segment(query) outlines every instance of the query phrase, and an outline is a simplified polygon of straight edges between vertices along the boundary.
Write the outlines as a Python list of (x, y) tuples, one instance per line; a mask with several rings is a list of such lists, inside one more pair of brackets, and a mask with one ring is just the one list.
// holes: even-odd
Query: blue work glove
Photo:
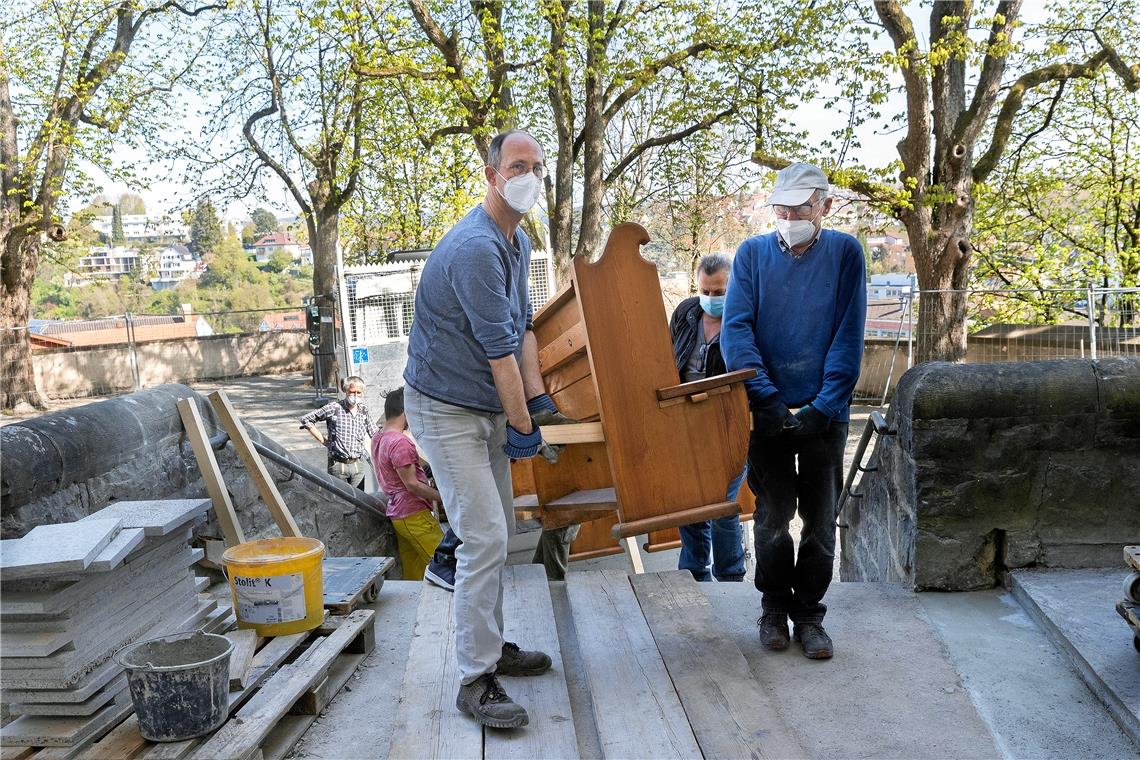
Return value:
[(507, 423), (506, 428), (506, 434), (507, 440), (503, 447), (504, 452), (512, 459), (527, 459), (535, 456), (543, 443), (539, 426), (532, 421), (532, 432), (523, 434)]
[(794, 432), (795, 434), (800, 435), (818, 434), (825, 432), (829, 429), (831, 420), (828, 416), (818, 410), (810, 404), (808, 404), (800, 409), (794, 416), (799, 423)]
[(537, 426), (548, 425), (573, 424), (577, 422), (559, 412), (550, 396), (544, 393), (527, 401), (528, 410)]
[(753, 421), (753, 432), (760, 436), (772, 436), (780, 434), (784, 429), (793, 428), (798, 425), (798, 421), (778, 395), (774, 394), (757, 401), (753, 401), (750, 405)]

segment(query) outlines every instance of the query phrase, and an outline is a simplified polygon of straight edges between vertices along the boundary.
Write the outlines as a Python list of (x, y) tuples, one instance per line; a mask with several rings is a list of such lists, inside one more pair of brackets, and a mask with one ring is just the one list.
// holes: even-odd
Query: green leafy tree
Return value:
[(989, 298), (981, 305), (992, 320), (1047, 323), (1065, 319), (1088, 318), (1088, 308), (1097, 309), (1094, 316), (1102, 324), (1124, 327), (1137, 323), (1137, 294), (1125, 291), (1113, 302), (1106, 293), (1099, 303), (1078, 305), (1085, 297), (1055, 288), (1076, 285), (1133, 288), (1140, 286), (1140, 133), (1140, 98), (1120, 87), (1113, 76), (1101, 70), (1096, 76), (1068, 84), (1066, 108), (1056, 108), (1060, 90), (1036, 103), (1036, 110), (1045, 114), (1013, 136), (1015, 146), (998, 166), (989, 182), (979, 188), (976, 227), (974, 280), (984, 286), (999, 286), (1020, 291), (1001, 299)]
[[(222, 96), (202, 145), (192, 158), (214, 171), (214, 188), (225, 194), (244, 196), (267, 180), (282, 183), (300, 210), (314, 258), (313, 290), (318, 301), (336, 309), (335, 265), (341, 213), (357, 190), (365, 143), (364, 104), (367, 86), (353, 67), (354, 52), (362, 43), (363, 30), (361, 4), (355, 0), (333, 0), (329, 2), (254, 0), (236, 5), (225, 17), (225, 38), (215, 50), (217, 65), (213, 86)], [(320, 348), (332, 354), (335, 346), (327, 345)], [(240, 135), (241, 144), (233, 145), (234, 134)], [(326, 383), (335, 369), (328, 365)]]
[(277, 231), (277, 220), (274, 214), (266, 209), (259, 207), (252, 212), (251, 218), (254, 225), (254, 234), (255, 240), (273, 233)]
[(204, 199), (198, 202), (194, 208), (190, 223), (190, 246), (193, 252), (203, 257), (216, 251), (222, 243), (223, 239), (221, 224), (214, 206), (210, 200)]
[(125, 171), (114, 159), (113, 145), (151, 134), (168, 112), (169, 93), (190, 68), (198, 49), (188, 18), (222, 6), (191, 3), (141, 3), (134, 0), (77, 0), (64, 4), (40, 0), (7, 5), (0, 54), (0, 322), (15, 329), (0, 330), (0, 409), (27, 402), (42, 409), (44, 402), (35, 386), (27, 331), (19, 328), (28, 322), (32, 288), (41, 258), (43, 237), (57, 230), (67, 196), (89, 196), (95, 190), (83, 167), (92, 166), (118, 177)]
[(115, 246), (122, 246), (126, 244), (126, 239), (123, 227), (122, 214), (122, 210), (120, 204), (113, 205), (111, 243)]
[[(1001, 0), (984, 12), (973, 3), (937, 0), (930, 6), (928, 33), (921, 32), (898, 0), (876, 0), (873, 5), (876, 21), (865, 24), (867, 37), (885, 28), (894, 49), (886, 57), (875, 53), (865, 40), (852, 42), (845, 52), (849, 63), (835, 71), (852, 106), (848, 127), (838, 130), (839, 144), (826, 143), (820, 150), (767, 140), (758, 132), (753, 161), (776, 170), (787, 165), (791, 157), (815, 160), (830, 171), (832, 182), (859, 192), (905, 224), (921, 288), (940, 292), (927, 294), (920, 300), (917, 351), (918, 360), (961, 360), (966, 350), (966, 296), (973, 256), (976, 186), (986, 182), (1008, 149), (1011, 137), (1036, 93), (1045, 87), (1062, 94), (1067, 83), (1087, 78), (1108, 67), (1128, 90), (1140, 89), (1140, 66), (1120, 56), (1137, 50), (1137, 0), (1117, 0), (1111, 3), (1073, 2), (1051, 6), (1049, 21), (1034, 30), (1033, 47), (1045, 50), (1042, 57), (1017, 41), (1022, 0)], [(877, 115), (889, 89), (901, 85), (907, 108), (899, 119), (906, 131), (898, 144), (899, 163), (884, 168), (844, 164), (842, 158), (863, 112)], [(887, 181), (896, 170), (899, 184)]]
[(292, 258), (289, 254), (282, 250), (276, 250), (270, 256), (268, 260), (264, 265), (264, 270), (273, 273), (279, 273), (283, 272), (291, 266), (293, 262)]

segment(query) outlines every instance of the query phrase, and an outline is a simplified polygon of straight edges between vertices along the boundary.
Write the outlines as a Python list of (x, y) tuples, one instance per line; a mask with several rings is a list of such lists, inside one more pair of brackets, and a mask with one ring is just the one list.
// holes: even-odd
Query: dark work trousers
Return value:
[[(795, 622), (822, 622), (827, 608), (821, 601), (831, 581), (835, 547), (835, 513), (843, 478), (842, 471), (848, 424), (832, 422), (826, 431), (816, 434), (799, 434), (786, 430), (774, 436), (762, 436), (753, 431), (750, 441), (748, 463), (749, 484), (755, 495), (754, 529), (756, 560), (755, 586), (762, 592), (763, 612), (785, 613)], [(803, 526), (797, 558), (788, 525), (798, 510)]]

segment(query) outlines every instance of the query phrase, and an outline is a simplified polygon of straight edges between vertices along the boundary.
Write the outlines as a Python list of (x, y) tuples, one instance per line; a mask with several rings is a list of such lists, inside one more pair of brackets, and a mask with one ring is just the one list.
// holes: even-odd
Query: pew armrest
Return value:
[(756, 371), (752, 369), (746, 369), (727, 373), (708, 378), (661, 388), (656, 390), (658, 402), (688, 397), (694, 401), (702, 401), (701, 394), (705, 394), (705, 398), (713, 392), (750, 379), (756, 375)]

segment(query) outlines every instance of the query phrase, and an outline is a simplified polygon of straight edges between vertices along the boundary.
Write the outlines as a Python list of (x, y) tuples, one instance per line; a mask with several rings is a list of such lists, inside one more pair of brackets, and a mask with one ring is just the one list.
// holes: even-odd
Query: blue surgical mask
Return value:
[(726, 295), (717, 296), (699, 295), (699, 299), (700, 305), (703, 311), (714, 317), (722, 317)]

